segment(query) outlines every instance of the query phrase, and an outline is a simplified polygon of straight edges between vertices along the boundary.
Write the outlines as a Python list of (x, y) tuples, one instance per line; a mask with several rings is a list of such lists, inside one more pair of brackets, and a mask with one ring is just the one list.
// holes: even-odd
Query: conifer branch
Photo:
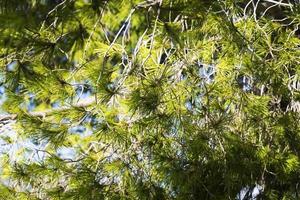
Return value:
[[(26, 113), (30, 116), (35, 117), (43, 117), (43, 118), (55, 112), (63, 111), (68, 110), (74, 108), (85, 108), (94, 104), (95, 102), (95, 97), (91, 97), (93, 96), (87, 98), (81, 99), (75, 103), (70, 105), (67, 105), (56, 108), (48, 109), (41, 111), (34, 111)], [(18, 114), (3, 114), (1, 115), (0, 116), (0, 123), (6, 123), (6, 121), (13, 120), (15, 120), (18, 116)]]

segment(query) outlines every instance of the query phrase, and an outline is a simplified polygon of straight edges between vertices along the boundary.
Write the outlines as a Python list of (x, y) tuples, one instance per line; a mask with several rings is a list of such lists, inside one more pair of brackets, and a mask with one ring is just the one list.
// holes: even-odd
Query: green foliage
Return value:
[(217, 199), (299, 199), (300, 153), (300, 73), (299, 60), (300, 56), (299, 1), (258, 1), (160, 0), (156, 1), (126, 0), (1, 0), (0, 5), (0, 96), (0, 128), (1, 142), (0, 199), (98, 200), (103, 199)]

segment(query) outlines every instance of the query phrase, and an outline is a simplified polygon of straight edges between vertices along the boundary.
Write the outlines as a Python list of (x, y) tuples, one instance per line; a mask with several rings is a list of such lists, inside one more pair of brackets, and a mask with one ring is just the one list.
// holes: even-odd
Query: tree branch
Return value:
[[(80, 99), (74, 104), (63, 106), (57, 108), (47, 109), (43, 111), (36, 111), (28, 112), (29, 117), (30, 116), (37, 117), (45, 117), (50, 114), (54, 112), (56, 112), (68, 110), (72, 108), (82, 108), (87, 107), (91, 105), (96, 102), (94, 96), (93, 96), (82, 99)], [(5, 122), (10, 120), (14, 120), (17, 118), (18, 114), (3, 114), (1, 115), (0, 116), (0, 123), (5, 123)]]

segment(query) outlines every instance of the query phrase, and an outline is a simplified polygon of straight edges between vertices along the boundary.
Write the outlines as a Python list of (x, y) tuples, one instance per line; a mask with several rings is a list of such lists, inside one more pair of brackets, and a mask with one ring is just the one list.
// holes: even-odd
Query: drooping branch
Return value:
[[(94, 96), (93, 96), (82, 99), (79, 99), (76, 103), (69, 105), (62, 106), (57, 108), (48, 109), (41, 111), (34, 111), (26, 113), (30, 116), (35, 117), (45, 117), (50, 114), (54, 112), (56, 112), (68, 110), (74, 108), (84, 108), (90, 106), (96, 102)], [(0, 123), (4, 123), (4, 125), (7, 121), (14, 120), (19, 116), (16, 114), (4, 114), (0, 115)]]

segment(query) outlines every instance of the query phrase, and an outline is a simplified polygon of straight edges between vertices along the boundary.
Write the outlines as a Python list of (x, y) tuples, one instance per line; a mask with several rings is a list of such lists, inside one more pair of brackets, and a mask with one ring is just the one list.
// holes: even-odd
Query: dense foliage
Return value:
[(111, 199), (200, 199), (300, 199), (300, 28), (300, 1), (244, 0), (65, 0), (0, 0), (0, 134), (1, 140), (0, 199), (86, 200)]

